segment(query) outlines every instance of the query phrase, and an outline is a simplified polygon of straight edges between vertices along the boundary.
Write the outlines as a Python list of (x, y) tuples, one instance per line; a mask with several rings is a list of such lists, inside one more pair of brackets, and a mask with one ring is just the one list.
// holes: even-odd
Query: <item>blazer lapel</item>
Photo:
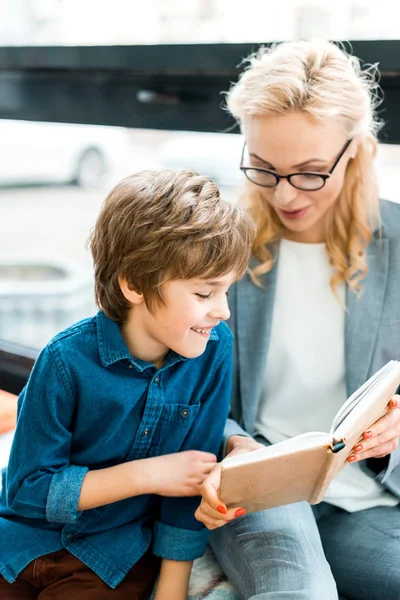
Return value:
[(346, 305), (348, 309), (345, 332), (345, 347), (347, 382), (347, 390), (348, 396), (352, 393), (366, 381), (370, 375), (371, 364), (382, 311), (388, 274), (389, 254), (389, 239), (381, 239), (370, 245), (367, 251), (368, 274), (362, 283), (363, 290), (360, 298), (347, 288), (346, 299)]
[(248, 275), (241, 281), (237, 291), (237, 318), (238, 356), (240, 395), (244, 427), (249, 432), (253, 431), (260, 400), (262, 385), (262, 379), (265, 368), (271, 332), (273, 310), (275, 294), (277, 269), (276, 265), (271, 271), (261, 277), (262, 288), (254, 285)]

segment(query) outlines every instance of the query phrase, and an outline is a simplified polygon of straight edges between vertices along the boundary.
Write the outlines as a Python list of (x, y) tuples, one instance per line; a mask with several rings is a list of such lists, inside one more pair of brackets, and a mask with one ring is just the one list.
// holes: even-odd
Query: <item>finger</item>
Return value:
[(201, 451), (199, 451), (195, 452), (199, 455), (199, 458), (202, 462), (207, 463), (213, 463), (214, 466), (217, 461), (217, 458), (215, 454), (210, 453)]
[(389, 402), (389, 409), (393, 409), (398, 408), (400, 407), (400, 396), (396, 395), (392, 397)]
[(207, 475), (215, 466), (215, 462), (204, 462), (206, 463), (202, 463), (202, 473), (207, 472)]
[(228, 510), (225, 513), (218, 509), (211, 506), (203, 501), (202, 502), (199, 508), (204, 516), (209, 519), (223, 520), (225, 522), (229, 520), (228, 514)]
[(364, 445), (368, 440), (368, 446), (371, 446), (372, 440), (375, 439), (383, 433), (393, 428), (394, 427), (398, 427), (399, 434), (400, 436), (400, 410), (396, 410), (392, 409), (394, 410), (389, 410), (386, 414), (373, 424), (368, 430), (363, 433), (363, 441)]
[(373, 447), (361, 452), (357, 452), (350, 455), (347, 460), (351, 463), (358, 462), (365, 459), (374, 457), (375, 458), (382, 458), (386, 456), (395, 450), (398, 446), (398, 437), (389, 439), (387, 442)]
[(220, 504), (222, 504), (218, 497), (218, 493), (220, 482), (221, 469), (221, 465), (219, 462), (211, 471), (203, 483), (202, 488), (201, 494), (204, 500), (211, 506), (215, 507)]
[(368, 439), (363, 439), (358, 442), (352, 450), (356, 453), (364, 452), (366, 451), (386, 443), (390, 440), (395, 439), (400, 437), (400, 420), (393, 425), (386, 427), (382, 432), (367, 438)]
[(207, 527), (206, 528), (212, 531), (213, 530), (223, 526), (227, 524), (226, 523), (225, 521), (217, 520), (208, 520), (203, 524)]
[(221, 520), (228, 522), (240, 516), (246, 515), (246, 510), (242, 507), (239, 506), (228, 508), (226, 512), (227, 513), (223, 512), (225, 508), (222, 503), (215, 508), (207, 503), (203, 499), (201, 503), (199, 508), (206, 517), (210, 519)]
[(201, 522), (209, 529), (214, 529), (223, 526), (228, 522), (224, 519), (220, 519), (221, 515), (217, 517), (212, 517), (205, 512), (201, 506), (196, 510), (194, 515), (197, 521)]

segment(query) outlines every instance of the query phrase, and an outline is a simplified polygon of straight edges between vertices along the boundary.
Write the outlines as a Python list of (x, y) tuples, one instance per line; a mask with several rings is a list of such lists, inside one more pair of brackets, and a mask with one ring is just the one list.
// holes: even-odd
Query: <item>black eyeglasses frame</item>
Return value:
[[(295, 188), (304, 191), (317, 191), (321, 189), (325, 186), (327, 180), (329, 179), (340, 160), (342, 158), (353, 139), (351, 137), (346, 143), (338, 155), (332, 167), (327, 173), (313, 172), (298, 172), (287, 175), (279, 175), (273, 171), (272, 171), (258, 167), (249, 167), (243, 166), (243, 159), (246, 146), (244, 142), (240, 164), (240, 169), (250, 182), (261, 187), (269, 188), (273, 188), (277, 186), (281, 179), (285, 179)], [(322, 179), (320, 187), (312, 189), (301, 187), (299, 187), (292, 183), (291, 178), (300, 175), (302, 176), (307, 175), (317, 176)], [(248, 176), (248, 171), (255, 171), (263, 173), (266, 173), (275, 177), (275, 183), (272, 185), (264, 185), (256, 182)]]

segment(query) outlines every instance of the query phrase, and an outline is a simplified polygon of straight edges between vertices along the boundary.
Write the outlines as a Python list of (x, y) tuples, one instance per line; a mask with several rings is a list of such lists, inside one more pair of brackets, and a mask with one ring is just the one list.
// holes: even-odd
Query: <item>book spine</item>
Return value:
[(342, 467), (345, 461), (347, 456), (345, 452), (340, 452), (346, 445), (344, 440), (334, 441), (331, 445), (327, 447), (327, 455), (326, 460), (319, 473), (316, 484), (309, 497), (308, 502), (311, 504), (317, 504), (323, 500), (327, 489), (332, 480)]

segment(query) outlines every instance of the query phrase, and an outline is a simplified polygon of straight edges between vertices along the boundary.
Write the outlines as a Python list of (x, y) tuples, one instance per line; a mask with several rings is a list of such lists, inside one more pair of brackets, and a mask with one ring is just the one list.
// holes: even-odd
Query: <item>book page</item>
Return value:
[(334, 418), (330, 431), (331, 434), (336, 430), (347, 417), (361, 401), (372, 393), (392, 370), (397, 368), (396, 365), (396, 361), (391, 361), (378, 371), (359, 388), (354, 392), (342, 406)]
[(262, 461), (268, 458), (279, 456), (283, 456), (311, 448), (323, 446), (329, 446), (333, 441), (331, 436), (325, 432), (307, 432), (307, 433), (299, 435), (254, 451), (225, 458), (222, 462), (224, 469), (228, 469), (235, 466)]
[(396, 361), (391, 361), (366, 382), (345, 404), (339, 412), (334, 421), (332, 433), (335, 439), (345, 438), (348, 443), (355, 444), (363, 432), (385, 414), (390, 397), (394, 394), (400, 382), (400, 362)]

